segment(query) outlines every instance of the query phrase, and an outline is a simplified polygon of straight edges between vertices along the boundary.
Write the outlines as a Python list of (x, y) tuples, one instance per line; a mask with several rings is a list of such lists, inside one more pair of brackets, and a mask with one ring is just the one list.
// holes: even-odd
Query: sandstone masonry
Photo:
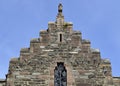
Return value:
[(8, 74), (6, 76), (6, 80), (0, 80), (0, 86), (120, 86), (120, 77), (113, 77), (112, 75), (111, 66), (111, 62), (107, 59), (102, 59), (100, 53), (99, 49), (97, 49), (91, 48), (91, 42), (88, 40), (82, 38), (82, 33), (79, 31), (74, 31), (73, 28), (73, 24), (70, 22), (66, 22), (64, 21), (64, 17), (62, 13), (62, 4), (59, 4), (58, 9), (58, 13), (55, 22), (49, 22), (48, 25), (48, 29), (46, 30), (41, 30), (40, 32), (40, 36), (39, 38), (35, 38), (30, 41), (30, 47), (28, 48), (23, 48), (21, 49), (19, 58), (12, 58), (10, 61)]

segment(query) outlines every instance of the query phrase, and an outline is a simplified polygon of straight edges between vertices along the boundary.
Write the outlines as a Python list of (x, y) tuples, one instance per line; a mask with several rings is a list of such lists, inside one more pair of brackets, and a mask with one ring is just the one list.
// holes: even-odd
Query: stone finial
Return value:
[(61, 3), (58, 5), (58, 12), (61, 13), (62, 13), (62, 9), (63, 7)]
[(56, 20), (57, 26), (59, 28), (61, 28), (63, 26), (64, 22), (64, 17), (62, 13), (62, 7), (63, 7), (61, 3), (58, 5), (58, 12)]

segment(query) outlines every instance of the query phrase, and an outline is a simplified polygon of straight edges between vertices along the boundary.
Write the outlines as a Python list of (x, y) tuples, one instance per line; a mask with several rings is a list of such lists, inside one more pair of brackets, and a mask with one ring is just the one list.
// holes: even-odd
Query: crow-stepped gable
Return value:
[(70, 22), (65, 22), (64, 19), (63, 13), (63, 8), (62, 4), (59, 4), (58, 9), (58, 13), (55, 22), (49, 22), (48, 25), (48, 29), (46, 30), (41, 30), (40, 32), (40, 36), (39, 38), (35, 38), (30, 41), (30, 47), (28, 48), (23, 48), (21, 49), (19, 58), (12, 58), (10, 61), (8, 74), (6, 76), (6, 80), (0, 80), (0, 86), (120, 86), (120, 77), (113, 77), (112, 75), (111, 66), (111, 62), (107, 59), (102, 59), (100, 53), (99, 49), (97, 49), (91, 48), (91, 42), (88, 40), (82, 38), (82, 35), (80, 31), (74, 31), (73, 28), (73, 24)]

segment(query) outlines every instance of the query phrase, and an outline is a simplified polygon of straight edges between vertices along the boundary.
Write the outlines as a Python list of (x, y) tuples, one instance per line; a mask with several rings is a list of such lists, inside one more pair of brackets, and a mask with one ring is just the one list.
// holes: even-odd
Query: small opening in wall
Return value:
[(90, 64), (90, 61), (88, 61), (88, 64)]
[(93, 64), (96, 64), (97, 61), (95, 60), (93, 60)]
[(60, 42), (62, 42), (62, 34), (60, 34)]

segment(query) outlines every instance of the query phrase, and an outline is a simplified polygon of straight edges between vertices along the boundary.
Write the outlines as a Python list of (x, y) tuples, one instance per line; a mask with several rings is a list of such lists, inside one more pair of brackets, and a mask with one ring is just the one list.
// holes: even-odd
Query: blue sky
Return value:
[(39, 36), (39, 31), (42, 29), (47, 29), (48, 23), (50, 21), (55, 21), (57, 13), (57, 7), (60, 2), (63, 4), (63, 13), (65, 17), (65, 21), (69, 21), (73, 22), (74, 26), (74, 30), (80, 30), (82, 33), (82, 37), (85, 39), (89, 39), (91, 42), (91, 47), (95, 48), (99, 48), (101, 52), (101, 57), (103, 58), (107, 58), (111, 59), (113, 76), (120, 76), (120, 4), (120, 0), (68, 0), (18, 0), (0, 0), (0, 78), (5, 78), (5, 74), (7, 74), (9, 65), (9, 62), (12, 57), (19, 57), (19, 52), (21, 48), (25, 47), (29, 47), (30, 39), (33, 38), (38, 38)]

